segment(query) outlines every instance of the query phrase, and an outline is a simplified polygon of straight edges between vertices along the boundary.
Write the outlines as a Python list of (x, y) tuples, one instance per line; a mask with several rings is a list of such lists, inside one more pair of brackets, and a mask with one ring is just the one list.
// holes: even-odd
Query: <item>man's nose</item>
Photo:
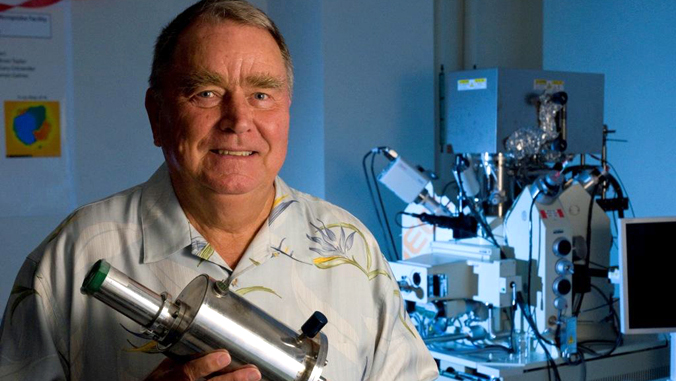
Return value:
[(223, 131), (231, 131), (237, 134), (243, 133), (249, 130), (252, 125), (252, 110), (246, 98), (243, 94), (232, 94), (222, 103), (222, 117), (219, 126)]

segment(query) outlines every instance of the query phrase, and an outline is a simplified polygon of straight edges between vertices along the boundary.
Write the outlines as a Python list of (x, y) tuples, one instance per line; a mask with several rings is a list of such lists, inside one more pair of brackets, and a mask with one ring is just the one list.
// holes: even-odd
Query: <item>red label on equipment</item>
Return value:
[(564, 214), (562, 209), (557, 209), (558, 216), (561, 218), (564, 218)]
[(541, 210), (540, 212), (541, 216), (542, 219), (546, 219), (548, 218), (547, 213), (545, 210)]

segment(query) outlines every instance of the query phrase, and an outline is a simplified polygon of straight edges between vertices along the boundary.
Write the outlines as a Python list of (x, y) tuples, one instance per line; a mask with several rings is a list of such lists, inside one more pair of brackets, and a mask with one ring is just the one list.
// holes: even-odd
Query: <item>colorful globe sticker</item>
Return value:
[(60, 106), (58, 101), (4, 101), (6, 157), (56, 157), (61, 156)]

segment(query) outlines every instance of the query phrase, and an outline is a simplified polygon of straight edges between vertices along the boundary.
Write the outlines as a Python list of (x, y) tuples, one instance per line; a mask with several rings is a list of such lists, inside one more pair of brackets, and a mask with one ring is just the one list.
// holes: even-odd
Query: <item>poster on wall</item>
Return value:
[(5, 125), (6, 157), (19, 157), (60, 156), (61, 152), (60, 137), (59, 101), (4, 101)]
[(70, 0), (0, 0), (0, 121), (3, 125), (0, 129), (0, 172), (2, 179), (0, 183), (0, 217), (10, 215), (32, 215), (50, 213), (58, 213), (72, 196), (72, 178), (67, 151), (68, 106), (69, 86), (72, 86), (70, 35)]

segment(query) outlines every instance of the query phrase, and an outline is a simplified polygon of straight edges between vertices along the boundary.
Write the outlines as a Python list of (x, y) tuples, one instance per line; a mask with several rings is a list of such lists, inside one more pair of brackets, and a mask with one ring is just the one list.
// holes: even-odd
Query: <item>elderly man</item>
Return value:
[(158, 354), (154, 344), (137, 335), (141, 327), (78, 290), (89, 267), (100, 257), (152, 289), (177, 295), (190, 280), (202, 273), (229, 281), (231, 289), (291, 327), (299, 327), (315, 309), (324, 312), (330, 323), (323, 329), (329, 340), (328, 363), (322, 375), (328, 380), (431, 380), (437, 376), (436, 366), (405, 312), (395, 282), (375, 240), (360, 222), (341, 208), (290, 188), (277, 176), (286, 155), (292, 85), (292, 67), (288, 49), (274, 24), (259, 10), (240, 0), (201, 1), (187, 9), (165, 28), (157, 41), (146, 105), (155, 145), (162, 148), (166, 162), (147, 182), (75, 211), (28, 257), (19, 274), (3, 320), (0, 350), (0, 378), (39, 380), (55, 379), (96, 380), (110, 379), (193, 380), (216, 374), (214, 380), (258, 380), (262, 376), (254, 365), (224, 374), (220, 371), (231, 362), (226, 348), (187, 362), (169, 360)]

